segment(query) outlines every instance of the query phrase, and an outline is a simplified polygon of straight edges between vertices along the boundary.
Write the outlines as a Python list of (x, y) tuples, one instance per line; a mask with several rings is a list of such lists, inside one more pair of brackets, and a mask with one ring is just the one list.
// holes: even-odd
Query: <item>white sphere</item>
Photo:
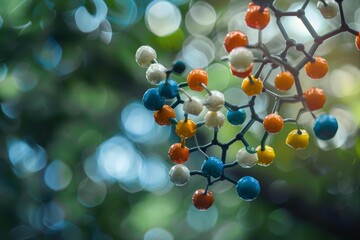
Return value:
[(182, 164), (178, 164), (176, 165), (175, 165), (170, 169), (169, 174), (170, 181), (174, 183), (177, 186), (182, 186), (186, 184), (189, 181), (190, 177), (190, 172), (188, 168), (184, 165)]
[(203, 106), (201, 100), (198, 98), (194, 96), (192, 96), (191, 99), (187, 98), (184, 102), (183, 104), (183, 108), (184, 112), (190, 114), (198, 116), (202, 111), (203, 110)]
[(166, 69), (162, 64), (156, 63), (155, 64), (151, 64), (149, 68), (147, 69), (146, 73), (146, 77), (149, 83), (150, 83), (154, 85), (158, 84), (163, 80), (166, 78)]
[(206, 95), (204, 101), (203, 105), (210, 111), (216, 111), (220, 110), (223, 105), (224, 105), (225, 101), (224, 95), (221, 92), (214, 90), (212, 92), (211, 90), (211, 95), (209, 94)]
[(157, 58), (157, 56), (156, 51), (151, 47), (146, 45), (144, 45), (137, 49), (135, 56), (136, 61), (140, 67), (146, 68), (148, 67), (153, 63), (151, 62)]
[(206, 113), (205, 118), (205, 124), (208, 128), (212, 130), (215, 128), (219, 129), (220, 128), (222, 127), (225, 121), (225, 117), (223, 113), (219, 111), (213, 112), (214, 111), (210, 111)]
[(317, 9), (318, 8), (325, 19), (330, 19), (336, 17), (338, 11), (338, 7), (337, 3), (333, 0), (326, 0), (324, 1), (328, 4), (327, 5), (326, 7), (323, 3), (324, 2), (318, 1), (317, 5)]
[(248, 151), (245, 147), (241, 149), (240, 149), (237, 154), (236, 159), (239, 165), (244, 168), (250, 168), (257, 164), (258, 160), (257, 154), (256, 151), (253, 153), (248, 152)]
[(239, 47), (235, 48), (230, 52), (229, 57), (228, 56), (231, 66), (234, 68), (238, 71), (244, 71), (249, 68), (252, 62), (254, 57), (252, 51), (244, 47)]

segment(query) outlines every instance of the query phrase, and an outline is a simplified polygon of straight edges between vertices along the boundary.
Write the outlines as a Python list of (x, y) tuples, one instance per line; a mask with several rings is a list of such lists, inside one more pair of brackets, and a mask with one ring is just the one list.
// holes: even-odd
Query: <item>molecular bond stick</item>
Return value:
[[(355, 41), (356, 46), (360, 51), (360, 33), (349, 26), (346, 21), (342, 5), (344, 0), (321, 0), (316, 3), (319, 13), (326, 19), (334, 18), (339, 12), (341, 21), (339, 27), (322, 35), (318, 34), (304, 14), (310, 0), (305, 0), (301, 7), (296, 11), (281, 11), (274, 4), (274, 0), (254, 0), (249, 3), (245, 18), (246, 26), (258, 30), (258, 41), (254, 43), (249, 43), (247, 35), (239, 30), (229, 32), (224, 39), (224, 47), (228, 54), (221, 60), (228, 61), (230, 70), (233, 75), (242, 79), (241, 87), (244, 93), (250, 97), (248, 102), (242, 105), (235, 105), (226, 101), (222, 93), (208, 88), (208, 73), (203, 69), (193, 69), (188, 73), (186, 82), (178, 83), (170, 78), (171, 74), (182, 74), (185, 69), (185, 63), (178, 61), (174, 63), (170, 69), (166, 69), (163, 65), (157, 62), (156, 51), (149, 46), (141, 46), (137, 51), (135, 57), (138, 64), (146, 69), (146, 80), (155, 87), (147, 90), (143, 96), (143, 104), (149, 110), (154, 112), (154, 119), (160, 125), (175, 125), (175, 131), (181, 141), (171, 145), (168, 152), (170, 159), (176, 164), (170, 169), (169, 176), (170, 180), (177, 186), (181, 186), (187, 183), (192, 175), (204, 176), (207, 180), (207, 186), (195, 191), (192, 198), (194, 206), (201, 210), (205, 210), (212, 206), (214, 197), (209, 187), (219, 181), (228, 181), (234, 184), (240, 198), (246, 201), (254, 200), (260, 193), (260, 184), (254, 177), (245, 176), (238, 180), (233, 179), (227, 175), (227, 169), (239, 165), (244, 168), (250, 168), (256, 165), (267, 166), (271, 164), (276, 156), (272, 147), (265, 144), (269, 135), (279, 133), (285, 124), (290, 123), (295, 124), (296, 128), (289, 133), (286, 139), (286, 144), (295, 149), (305, 148), (309, 142), (309, 135), (307, 131), (299, 126), (298, 120), (302, 114), (309, 112), (315, 120), (313, 130), (316, 137), (322, 140), (328, 140), (334, 137), (338, 128), (338, 123), (334, 116), (327, 114), (315, 115), (313, 111), (321, 109), (326, 102), (326, 95), (322, 89), (315, 87), (303, 90), (299, 76), (299, 72), (304, 68), (307, 75), (313, 79), (321, 79), (328, 73), (328, 63), (323, 57), (315, 55), (317, 49), (326, 40), (343, 32), (347, 32), (356, 36)], [(313, 42), (309, 50), (305, 49), (304, 45), (289, 37), (282, 23), (281, 19), (287, 17), (296, 17), (300, 19), (312, 36)], [(273, 53), (262, 41), (262, 29), (266, 28), (270, 20), (270, 11), (275, 16), (277, 25), (286, 43), (281, 51)], [(266, 117), (262, 119), (255, 111), (255, 99), (262, 94), (266, 94), (274, 99), (274, 105)], [(230, 140), (222, 143), (218, 141), (218, 133), (226, 120), (231, 124), (236, 126), (244, 124), (241, 130)], [(264, 133), (260, 143), (255, 147), (250, 145), (246, 139), (246, 134), (256, 121), (262, 124)], [(200, 170), (189, 170), (184, 164), (193, 152), (200, 152), (205, 158)], [(301, 107), (294, 118), (284, 118), (278, 113), (284, 103), (300, 103)], [(195, 134), (204, 124), (214, 132), (212, 141), (200, 145)], [(228, 157), (236, 160), (232, 162), (227, 162), (227, 151), (232, 144), (240, 141), (243, 145), (236, 155)], [(304, 56), (296, 65), (288, 60), (288, 54), (291, 47)], [(207, 149), (212, 146), (217, 146), (221, 148), (220, 157), (206, 155)], [(197, 116), (202, 112), (204, 107), (207, 111), (202, 122), (193, 122), (190, 115)], [(275, 69), (279, 72), (274, 79), (274, 84), (267, 82), (270, 75)], [(182, 105), (184, 116), (176, 116), (174, 109)], [(206, 95), (202, 100), (190, 93), (205, 91)], [(192, 137), (196, 147), (187, 148), (186, 141)], [(265, 74), (265, 78), (261, 80), (260, 75), (268, 64), (270, 71)], [(296, 89), (296, 95), (286, 95), (286, 91), (292, 88)], [(253, 51), (260, 51), (263, 58), (254, 58)], [(251, 115), (248, 117), (244, 109), (249, 109)], [(221, 111), (224, 106), (227, 110), (226, 115)]]

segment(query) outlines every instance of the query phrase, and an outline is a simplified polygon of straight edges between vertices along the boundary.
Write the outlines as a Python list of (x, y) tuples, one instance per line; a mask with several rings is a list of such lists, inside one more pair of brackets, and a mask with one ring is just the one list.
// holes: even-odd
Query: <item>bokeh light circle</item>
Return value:
[(169, 189), (170, 182), (168, 178), (168, 173), (169, 169), (165, 166), (164, 161), (164, 160), (159, 158), (155, 156), (151, 156), (151, 157), (146, 158), (143, 164), (142, 163), (142, 168), (140, 173), (138, 177), (140, 182), (141, 186), (147, 190), (152, 192)]
[(25, 177), (32, 173), (36, 172), (44, 168), (47, 161), (46, 150), (39, 145), (35, 144), (31, 144), (21, 139), (15, 138), (9, 138), (7, 141), (7, 147), (9, 159), (13, 170), (15, 174), (19, 177)]
[(159, 144), (166, 141), (170, 136), (170, 129), (161, 127), (155, 123), (153, 113), (149, 111), (144, 107), (142, 103), (138, 102), (132, 102), (123, 109), (119, 118), (119, 124), (126, 134), (132, 141), (140, 143), (155, 144)]
[(8, 70), (7, 65), (3, 63), (1, 64), (0, 65), (0, 82), (2, 82), (5, 78), (7, 76)]
[(84, 179), (84, 180), (79, 183), (77, 194), (77, 198), (80, 203), (81, 204), (86, 207), (94, 207), (100, 204), (104, 201), (105, 198), (107, 193), (107, 189), (105, 184), (101, 182), (96, 183), (87, 178)]
[(217, 15), (215, 10), (210, 4), (203, 1), (199, 1), (192, 5), (185, 17), (185, 24), (188, 31), (193, 34), (201, 34), (205, 35), (211, 32), (215, 24)]
[(215, 56), (215, 47), (213, 43), (209, 38), (202, 36), (198, 36), (196, 37), (190, 37), (185, 40), (182, 52), (184, 60), (192, 69), (199, 68), (203, 68), (207, 66), (214, 60)]
[(197, 209), (192, 205), (188, 208), (187, 215), (187, 221), (191, 228), (198, 232), (205, 232), (213, 228), (215, 225), (217, 221), (218, 217), (218, 209), (213, 205), (212, 207), (205, 211), (200, 211)]
[(177, 6), (167, 1), (161, 0), (157, 0), (159, 1), (154, 1), (150, 3), (146, 9), (145, 16), (145, 22), (149, 30), (156, 35), (161, 37), (166, 36), (174, 32), (179, 28), (181, 21), (182, 17), (180, 11)]
[(72, 177), (72, 172), (70, 168), (67, 164), (62, 161), (58, 160), (54, 160), (56, 161), (51, 162), (46, 169), (44, 175), (44, 181), (47, 186), (53, 190), (58, 191), (65, 188), (66, 187), (70, 184)]
[(172, 240), (174, 239), (171, 233), (168, 231), (162, 228), (152, 228), (146, 232), (144, 236), (144, 240)]
[(127, 27), (131, 25), (137, 20), (140, 15), (139, 10), (134, 0), (115, 0), (114, 2), (115, 6), (114, 8), (110, 8), (108, 17), (109, 21), (116, 24), (121, 27)]
[(273, 210), (268, 216), (268, 227), (269, 231), (276, 235), (284, 235), (290, 232), (293, 226), (294, 222), (293, 218), (291, 214), (288, 210), (279, 208), (281, 209), (279, 209)]

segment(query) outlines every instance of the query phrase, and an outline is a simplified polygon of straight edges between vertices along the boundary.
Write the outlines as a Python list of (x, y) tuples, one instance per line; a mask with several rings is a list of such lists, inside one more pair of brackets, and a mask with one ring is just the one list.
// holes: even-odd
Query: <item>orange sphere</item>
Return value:
[(237, 71), (234, 67), (230, 65), (230, 69), (232, 74), (233, 75), (240, 78), (245, 78), (249, 76), (252, 72), (254, 64), (252, 62), (250, 66), (251, 67), (248, 67), (245, 71), (241, 72), (243, 71)]
[(187, 78), (187, 82), (189, 87), (193, 90), (197, 91), (201, 91), (205, 88), (200, 84), (202, 83), (207, 86), (208, 82), (208, 76), (207, 72), (201, 69), (194, 69), (188, 74)]
[(171, 124), (170, 120), (171, 118), (175, 118), (176, 116), (174, 109), (168, 105), (164, 105), (160, 110), (154, 112), (154, 118), (156, 122), (160, 125), (169, 125)]
[(235, 48), (240, 47), (244, 47), (248, 44), (248, 40), (247, 35), (240, 31), (230, 31), (226, 36), (224, 42), (224, 46), (227, 52), (229, 53)]
[(280, 91), (288, 91), (293, 85), (295, 81), (294, 77), (290, 72), (286, 71), (287, 72), (281, 72), (275, 77), (274, 84), (276, 88)]
[(258, 5), (253, 4), (255, 3), (249, 3), (247, 12), (245, 18), (246, 23), (249, 27), (257, 29), (264, 29), (268, 24), (270, 20), (270, 14), (268, 8), (263, 8), (261, 11), (261, 7)]
[(197, 128), (196, 124), (191, 120), (189, 118), (187, 121), (181, 120), (181, 121), (177, 123), (175, 131), (177, 135), (181, 138), (189, 138), (193, 136), (196, 132)]
[(315, 57), (315, 61), (313, 62), (309, 61), (305, 66), (305, 70), (307, 75), (312, 78), (315, 79), (319, 79), (323, 77), (327, 74), (328, 70), (328, 64), (326, 60), (324, 58), (320, 57)]
[(205, 195), (205, 190), (203, 189), (200, 189), (196, 190), (192, 197), (192, 200), (193, 204), (197, 209), (202, 210), (206, 210), (212, 206), (214, 202), (214, 198), (212, 192), (208, 190)]
[(355, 43), (358, 50), (360, 51), (360, 31), (356, 37), (355, 42)]
[(190, 153), (188, 148), (186, 146), (182, 146), (182, 144), (180, 143), (174, 143), (169, 149), (168, 154), (170, 158), (174, 163), (179, 164), (185, 163), (190, 157)]
[(320, 109), (324, 106), (326, 101), (326, 97), (325, 93), (322, 89), (314, 87), (309, 89), (308, 89), (303, 93), (303, 97), (305, 98), (308, 108), (312, 111)]
[(270, 114), (265, 117), (263, 122), (264, 128), (267, 132), (272, 133), (276, 133), (280, 131), (283, 127), (284, 123), (283, 118), (279, 115), (275, 113), (271, 113), (273, 114)]

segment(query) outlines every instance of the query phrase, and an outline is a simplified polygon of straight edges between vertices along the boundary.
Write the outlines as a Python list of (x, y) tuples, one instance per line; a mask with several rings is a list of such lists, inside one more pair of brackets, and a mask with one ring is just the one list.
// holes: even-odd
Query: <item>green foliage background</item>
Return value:
[[(145, 78), (145, 71), (137, 66), (134, 59), (135, 49), (144, 44), (153, 46), (158, 51), (158, 59), (163, 63), (171, 63), (176, 57), (189, 33), (183, 23), (177, 32), (167, 37), (157, 37), (149, 31), (144, 23), (143, 14), (149, 1), (135, 1), (139, 12), (135, 20), (127, 25), (112, 24), (113, 35), (110, 44), (105, 44), (99, 39), (93, 39), (76, 29), (67, 19), (78, 6), (84, 5), (91, 11), (95, 8), (91, 1), (80, 1), (0, 0), (0, 73), (6, 73), (0, 84), (0, 167), (0, 239), (143, 239), (145, 235), (150, 239), (169, 239), (167, 234), (152, 238), (145, 234), (154, 229), (166, 230), (175, 239), (359, 239), (360, 211), (360, 152), (359, 129), (351, 136), (349, 146), (327, 151), (321, 150), (313, 141), (307, 152), (298, 154), (284, 145), (284, 141), (289, 127), (272, 139), (272, 144), (278, 153), (277, 163), (267, 168), (256, 168), (249, 170), (234, 169), (233, 174), (236, 179), (246, 174), (255, 175), (261, 183), (262, 189), (261, 196), (252, 203), (240, 201), (232, 187), (221, 185), (214, 189), (216, 201), (214, 211), (195, 213), (191, 206), (191, 194), (205, 183), (196, 177), (184, 188), (174, 188), (165, 192), (138, 191), (133, 193), (126, 191), (116, 182), (104, 182), (106, 197), (101, 203), (93, 207), (87, 207), (79, 202), (78, 193), (80, 184), (89, 180), (84, 168), (87, 159), (95, 154), (100, 144), (116, 135), (126, 136), (126, 129), (118, 125), (122, 110), (132, 102), (140, 100), (143, 93), (149, 86)], [(47, 165), (59, 159), (71, 169), (72, 175), (71, 182), (63, 189), (56, 191), (48, 187), (44, 181), (45, 168), (23, 175), (16, 174), (16, 168), (9, 159), (9, 143), (13, 139), (22, 140), (30, 146), (41, 146), (46, 152)], [(332, 68), (342, 68), (345, 64), (360, 68), (360, 52), (355, 49), (352, 37), (337, 37), (337, 48), (326, 56)], [(360, 120), (360, 93), (358, 89), (360, 82), (358, 74), (353, 87), (353, 93), (345, 97), (330, 99), (328, 107), (342, 105), (352, 112), (356, 123)], [(168, 168), (172, 165), (167, 156), (167, 149), (177, 139), (173, 135), (168, 141), (150, 144), (133, 142), (134, 147), (147, 156), (154, 154), (163, 159)], [(50, 67), (39, 60), (39, 55), (51, 63), (52, 59), (42, 50), (48, 41), (55, 41), (63, 49), (60, 63)], [(351, 19), (359, 5), (358, 0), (345, 0), (346, 8)], [(220, 15), (231, 1), (206, 1), (212, 4)], [(233, 134), (233, 129), (227, 125), (221, 132), (224, 139)], [(184, 17), (189, 7), (187, 0), (179, 6)], [(117, 8), (116, 1), (105, 1), (110, 11)], [(200, 132), (200, 139), (207, 140), (209, 132)], [(230, 86), (238, 86), (235, 78), (230, 78)], [(288, 6), (291, 1), (282, 1), (283, 6)], [(191, 219), (201, 219), (193, 226)], [(59, 223), (61, 227), (54, 227), (52, 223)], [(186, 78), (182, 76), (176, 80), (182, 81)], [(214, 84), (214, 88), (223, 86)]]

